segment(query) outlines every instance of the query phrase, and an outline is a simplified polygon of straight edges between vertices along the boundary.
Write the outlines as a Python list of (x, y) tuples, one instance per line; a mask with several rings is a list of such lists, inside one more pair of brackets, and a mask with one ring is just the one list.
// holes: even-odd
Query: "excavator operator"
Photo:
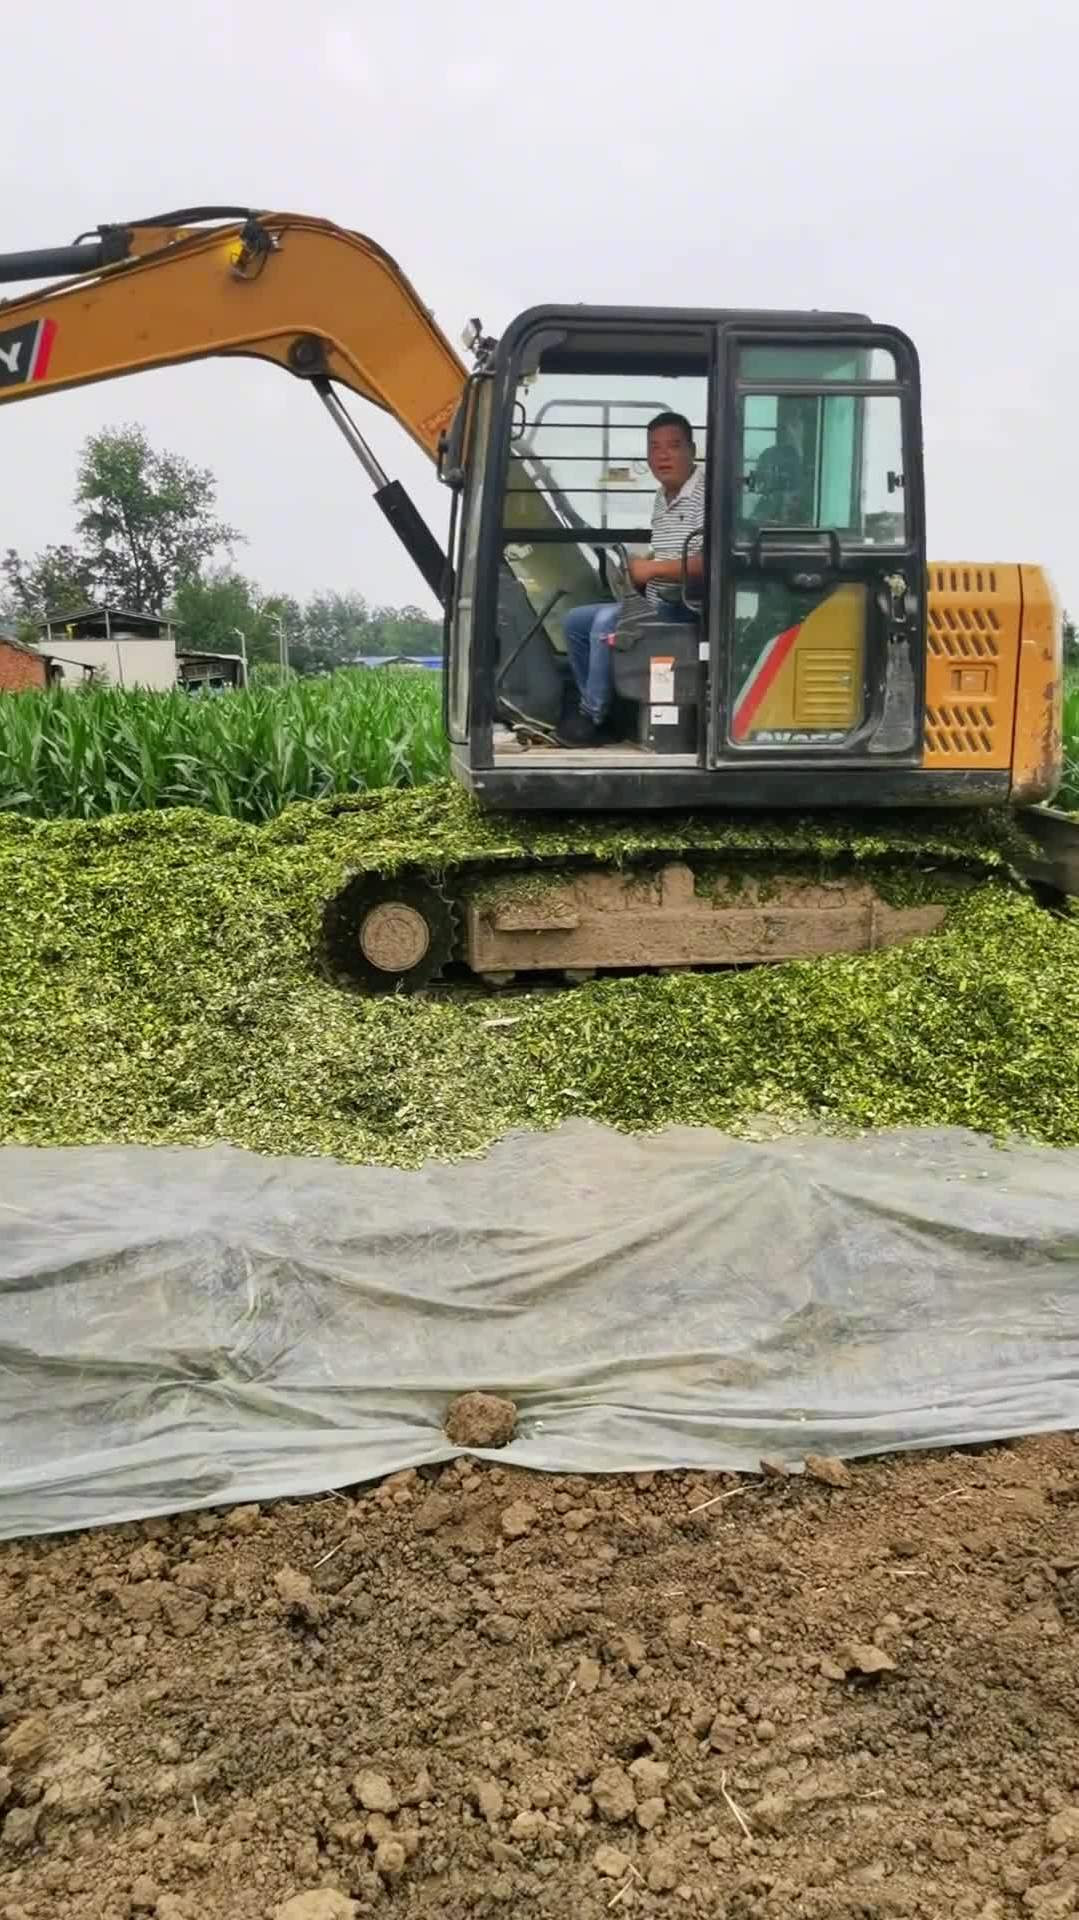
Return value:
[[(652, 512), (651, 555), (631, 557), (628, 570), (633, 584), (655, 610), (660, 610), (659, 586), (682, 584), (684, 542), (705, 524), (705, 468), (697, 463), (692, 427), (683, 414), (667, 411), (656, 415), (647, 428), (647, 459), (658, 485)], [(602, 745), (612, 738), (609, 721), (613, 698), (610, 640), (622, 610), (619, 602), (575, 606), (564, 619), (567, 654), (579, 701), (578, 710), (570, 714), (559, 730), (559, 737), (569, 746)], [(681, 600), (662, 601), (664, 619), (689, 621), (696, 617)], [(703, 552), (689, 554), (687, 569), (690, 578), (703, 579)]]

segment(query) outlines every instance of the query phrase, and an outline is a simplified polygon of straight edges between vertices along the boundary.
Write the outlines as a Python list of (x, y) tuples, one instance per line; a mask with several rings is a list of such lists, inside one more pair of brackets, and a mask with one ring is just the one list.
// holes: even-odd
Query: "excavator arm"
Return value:
[(375, 497), (437, 595), (445, 590), (445, 556), (400, 483), (389, 480), (334, 391), (343, 386), (392, 415), (432, 459), (462, 394), (466, 371), (425, 305), (392, 258), (368, 238), (320, 219), (282, 213), (256, 214), (233, 208), (197, 208), (123, 226), (107, 226), (63, 249), (0, 256), (0, 282), (66, 276), (51, 287), (0, 303), (0, 404), (142, 371), (217, 356), (255, 357), (272, 363), (313, 384), (375, 483)]

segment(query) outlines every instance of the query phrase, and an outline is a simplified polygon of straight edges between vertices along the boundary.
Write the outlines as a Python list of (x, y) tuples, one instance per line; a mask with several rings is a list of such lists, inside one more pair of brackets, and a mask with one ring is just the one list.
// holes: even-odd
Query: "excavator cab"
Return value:
[[(485, 342), (450, 432), (444, 473), (458, 493), (447, 629), (446, 720), (456, 776), (487, 804), (516, 808), (643, 808), (818, 803), (824, 773), (833, 802), (875, 806), (934, 800), (923, 758), (926, 571), (919, 374), (916, 350), (904, 335), (857, 315), (543, 307), (521, 314), (498, 342)], [(647, 600), (628, 583), (626, 558), (649, 545), (656, 484), (647, 462), (647, 422), (667, 410), (689, 419), (706, 478), (704, 523), (686, 530), (681, 580)], [(559, 725), (578, 696), (567, 662), (564, 619), (572, 607), (610, 600), (618, 605), (611, 660), (617, 740), (598, 748), (560, 746)], [(691, 553), (704, 554), (703, 579), (688, 566)]]

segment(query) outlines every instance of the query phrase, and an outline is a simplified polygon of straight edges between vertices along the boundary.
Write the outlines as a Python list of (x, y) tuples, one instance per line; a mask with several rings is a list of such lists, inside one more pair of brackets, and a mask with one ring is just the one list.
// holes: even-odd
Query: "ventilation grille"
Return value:
[(930, 652), (939, 656), (968, 659), (996, 658), (999, 654), (999, 620), (993, 609), (975, 605), (931, 605), (928, 614), (928, 642)]
[(857, 709), (854, 669), (856, 660), (849, 650), (818, 648), (807, 652), (798, 652), (796, 668), (796, 725), (813, 729), (848, 729), (855, 724)]
[(934, 567), (929, 569), (929, 593), (994, 595), (999, 592), (996, 569), (979, 567)]
[(993, 715), (989, 705), (978, 703), (925, 708), (925, 737), (927, 754), (960, 755), (982, 758), (993, 751)]

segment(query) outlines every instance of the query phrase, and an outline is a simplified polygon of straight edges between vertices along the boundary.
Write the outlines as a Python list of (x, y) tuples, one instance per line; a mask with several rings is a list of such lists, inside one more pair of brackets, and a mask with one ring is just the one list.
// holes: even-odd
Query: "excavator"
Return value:
[[(318, 218), (232, 207), (199, 207), (93, 229), (66, 247), (0, 255), (0, 282), (35, 282), (32, 292), (0, 302), (0, 404), (211, 356), (267, 360), (310, 388), (359, 458), (380, 509), (444, 608), (443, 715), (453, 774), (484, 811), (566, 817), (566, 860), (539, 885), (499, 889), (482, 870), (359, 874), (327, 908), (326, 936), (338, 975), (371, 992), (421, 988), (457, 961), (489, 981), (620, 968), (738, 965), (879, 946), (931, 929), (945, 908), (891, 904), (863, 877), (802, 871), (703, 886), (675, 821), (828, 811), (861, 816), (948, 809), (1014, 809), (1035, 834), (1034, 875), (1061, 895), (1079, 892), (1075, 826), (1050, 808), (1062, 765), (1062, 620), (1050, 580), (1035, 564), (927, 562), (919, 357), (904, 332), (855, 312), (548, 305), (521, 312), (495, 340), (473, 319), (463, 335), (467, 367), (395, 261), (370, 239)], [(648, 463), (647, 425), (662, 413), (688, 421), (705, 478), (702, 524), (687, 525), (679, 568), (647, 598), (632, 585), (632, 559), (649, 545), (655, 480)], [(566, 744), (565, 714), (577, 703), (563, 623), (571, 608), (610, 602), (616, 612), (609, 644), (617, 726), (603, 744)], [(435, 463), (450, 496), (448, 541), (439, 541), (402, 485), (389, 477), (342, 394), (391, 416)], [(586, 829), (599, 818), (637, 821), (648, 850), (615, 870), (588, 863)]]

